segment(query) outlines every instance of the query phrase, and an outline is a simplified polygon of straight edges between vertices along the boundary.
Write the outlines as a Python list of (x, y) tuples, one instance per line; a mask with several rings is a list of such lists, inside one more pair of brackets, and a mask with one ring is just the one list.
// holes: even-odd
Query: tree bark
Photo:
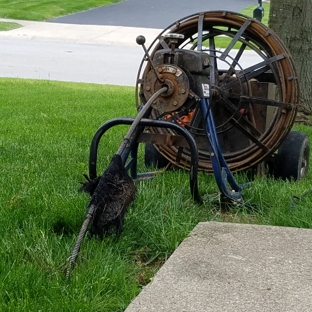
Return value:
[(269, 26), (281, 39), (289, 50), (294, 60), (299, 81), (300, 89), (300, 110), (305, 112), (311, 114), (312, 110), (312, 0), (271, 0), (270, 3)]

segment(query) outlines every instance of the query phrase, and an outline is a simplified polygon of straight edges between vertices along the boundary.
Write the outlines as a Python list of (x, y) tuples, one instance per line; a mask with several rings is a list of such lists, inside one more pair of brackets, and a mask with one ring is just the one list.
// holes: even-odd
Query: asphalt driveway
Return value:
[(244, 8), (254, 4), (256, 8), (258, 0), (225, 0), (221, 1), (211, 0), (126, 0), (109, 6), (105, 6), (53, 19), (48, 22), (90, 25), (106, 25), (130, 27), (135, 27), (156, 28), (163, 29), (180, 19), (198, 12), (217, 10), (224, 10), (238, 12)]

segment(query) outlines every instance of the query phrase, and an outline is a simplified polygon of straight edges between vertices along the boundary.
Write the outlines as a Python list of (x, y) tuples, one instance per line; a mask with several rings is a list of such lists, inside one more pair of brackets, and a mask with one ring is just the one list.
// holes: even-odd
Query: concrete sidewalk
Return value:
[(186, 238), (152, 280), (133, 301), (124, 312), (234, 312), (238, 311), (255, 312), (305, 312), (312, 311), (312, 230), (293, 228), (238, 224), (213, 222), (199, 223), (187, 239)]
[(22, 27), (7, 31), (0, 31), (0, 38), (7, 37), (20, 38), (34, 40), (57, 41), (75, 43), (99, 45), (136, 46), (136, 37), (141, 34), (145, 36), (147, 44), (148, 46), (157, 36), (163, 30), (159, 29), (113, 26), (105, 26), (83, 25), (39, 22), (20, 20), (4, 19), (0, 18), (0, 21), (5, 22), (15, 22), (23, 26)]

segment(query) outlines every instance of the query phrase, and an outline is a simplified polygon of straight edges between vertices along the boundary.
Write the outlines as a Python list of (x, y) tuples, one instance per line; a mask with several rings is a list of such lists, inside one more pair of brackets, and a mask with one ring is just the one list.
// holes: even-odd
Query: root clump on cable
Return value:
[(123, 230), (124, 217), (128, 206), (131, 204), (135, 197), (136, 191), (136, 187), (132, 179), (128, 174), (122, 163), (121, 155), (115, 155), (112, 159), (110, 164), (105, 171), (103, 175), (95, 179), (82, 183), (80, 190), (88, 193), (92, 196), (88, 207), (94, 206), (94, 210), (90, 232), (91, 236), (96, 236), (102, 239), (105, 234), (110, 234), (115, 229), (118, 236)]

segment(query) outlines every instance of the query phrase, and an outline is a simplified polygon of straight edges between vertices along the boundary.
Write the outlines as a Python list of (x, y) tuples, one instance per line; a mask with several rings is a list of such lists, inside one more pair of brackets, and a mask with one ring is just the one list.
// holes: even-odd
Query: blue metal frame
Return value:
[(216, 182), (221, 193), (226, 197), (232, 200), (240, 199), (242, 196), (241, 190), (250, 184), (237, 184), (223, 156), (218, 140), (215, 126), (214, 121), (210, 107), (209, 100), (203, 97), (200, 102), (200, 106), (207, 137), (208, 141), (208, 146)]
[[(218, 141), (217, 134), (208, 98), (203, 98), (200, 102), (200, 107), (208, 142), (208, 147), (210, 154), (213, 169), (217, 185), (222, 195), (231, 200), (237, 200), (242, 198), (241, 190), (250, 184), (237, 184), (224, 158)], [(137, 134), (131, 141), (122, 154), (124, 164), (131, 152), (130, 160), (125, 165), (126, 169), (130, 169), (132, 178), (151, 177), (152, 173), (147, 173), (137, 174), (137, 152), (138, 148), (137, 135), (147, 126), (152, 127), (169, 128), (174, 130), (184, 137), (188, 143), (191, 153), (190, 176), (190, 187), (192, 196), (196, 202), (201, 203), (203, 202), (198, 190), (198, 151), (196, 143), (191, 133), (179, 125), (168, 121), (147, 119), (143, 118), (139, 123)], [(89, 174), (91, 179), (97, 177), (97, 157), (99, 141), (107, 130), (117, 125), (132, 125), (134, 118), (117, 118), (106, 122), (96, 132), (92, 140), (90, 149), (89, 168)]]

